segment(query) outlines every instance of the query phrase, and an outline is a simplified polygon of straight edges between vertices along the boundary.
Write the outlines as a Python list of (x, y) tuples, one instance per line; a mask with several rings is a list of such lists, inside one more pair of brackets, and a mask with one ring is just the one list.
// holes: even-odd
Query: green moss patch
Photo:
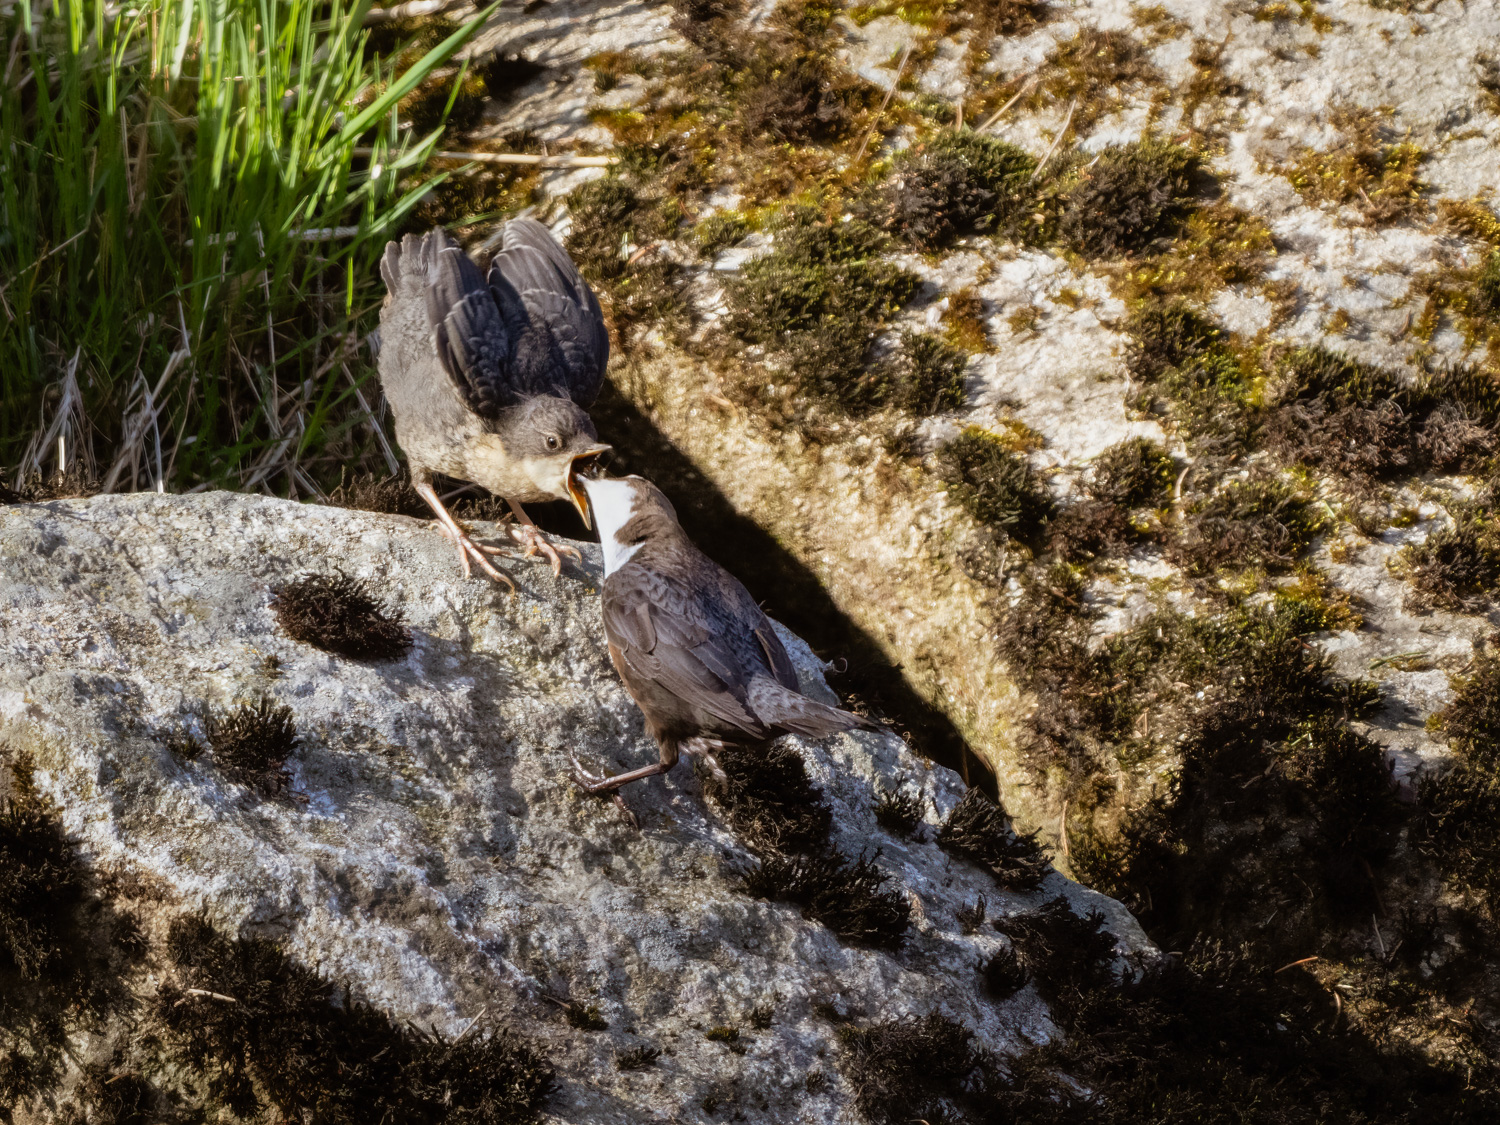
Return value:
[(638, 326), (664, 327), (670, 330), (677, 322), (682, 281), (680, 266), (654, 251), (654, 243), (674, 236), (682, 219), (681, 204), (661, 193), (659, 183), (644, 193), (622, 177), (609, 177), (584, 184), (568, 197), (573, 226), (565, 244), (585, 278), (593, 284), (617, 342), (628, 351)]
[(1128, 509), (1159, 506), (1167, 500), (1177, 473), (1175, 462), (1159, 444), (1149, 439), (1137, 437), (1125, 440), (1107, 448), (1095, 461), (1085, 487), (1090, 498)]
[(1416, 144), (1388, 137), (1386, 127), (1374, 112), (1345, 106), (1331, 114), (1331, 123), (1342, 133), (1342, 142), (1324, 153), (1309, 149), (1294, 161), (1271, 169), (1287, 177), (1294, 187), (1308, 202), (1355, 207), (1369, 225), (1383, 225), (1417, 218), (1425, 208), (1423, 196), (1427, 186), (1418, 175), (1427, 154)]
[(786, 216), (776, 231), (773, 251), (744, 264), (739, 281), (729, 288), (729, 329), (745, 342), (763, 346), (785, 366), (801, 391), (828, 406), (843, 409), (867, 408), (882, 403), (889, 392), (879, 375), (866, 376), (866, 356), (880, 326), (916, 293), (920, 279), (880, 258), (889, 245), (886, 236), (863, 221), (831, 222), (812, 210), (800, 207)]
[(858, 207), (869, 220), (915, 248), (937, 249), (963, 234), (1020, 231), (1035, 192), (1030, 178), (1037, 162), (1021, 148), (965, 130), (949, 128), (899, 154), (889, 175), (869, 191)]
[(173, 923), (167, 947), (173, 975), (160, 989), (152, 1010), (168, 1050), (201, 1077), (212, 1100), (224, 1104), (237, 1119), (254, 1119), (272, 1108), (281, 1114), (329, 1122), (388, 1120), (513, 1125), (536, 1121), (553, 1083), (550, 1067), (530, 1045), (504, 1030), (470, 1031), (452, 1040), (399, 1024), (288, 958), (274, 944), (260, 939), (227, 940), (202, 919), (186, 918)]
[(1192, 150), (1171, 143), (1150, 140), (1103, 150), (1092, 167), (1080, 172), (1063, 197), (1063, 213), (1058, 225), (1058, 237), (1085, 257), (1101, 258), (1142, 251), (1159, 241), (1175, 238), (1207, 189), (1200, 159)]
[(1013, 451), (998, 437), (977, 427), (969, 427), (939, 451), (939, 470), (950, 493), (971, 517), (981, 524), (998, 530), (1024, 543), (1036, 541), (1055, 505), (1023, 456)]

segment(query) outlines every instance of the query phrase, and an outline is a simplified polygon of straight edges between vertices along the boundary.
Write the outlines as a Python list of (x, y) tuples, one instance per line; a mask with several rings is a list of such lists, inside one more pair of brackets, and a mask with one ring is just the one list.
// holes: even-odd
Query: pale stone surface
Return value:
[[(227, 933), (276, 937), (294, 957), (342, 981), (392, 1015), (453, 1032), (486, 1011), (534, 1037), (559, 1070), (560, 1088), (548, 1111), (556, 1122), (692, 1121), (709, 1095), (751, 1122), (851, 1122), (855, 1116), (834, 1064), (835, 1028), (811, 1009), (822, 1002), (863, 1020), (940, 1010), (975, 1028), (984, 1044), (1009, 1053), (1055, 1033), (1033, 985), (1003, 1004), (982, 995), (976, 968), (1007, 941), (990, 927), (965, 936), (953, 914), (983, 893), (999, 918), (1065, 893), (1078, 911), (1104, 910), (1123, 954), (1153, 955), (1144, 934), (1120, 905), (1053, 874), (1029, 897), (1000, 892), (983, 872), (940, 851), (931, 834), (964, 790), (956, 774), (921, 762), (894, 735), (858, 733), (796, 745), (833, 808), (835, 836), (845, 851), (874, 853), (917, 908), (907, 947), (895, 954), (848, 947), (793, 908), (750, 898), (737, 878), (752, 862), (686, 767), (627, 791), (644, 827), (636, 833), (609, 804), (581, 796), (567, 775), (570, 750), (593, 769), (621, 770), (655, 759), (638, 714), (609, 667), (598, 620), (598, 548), (557, 579), (535, 562), (509, 562), (520, 595), (460, 575), (452, 547), (426, 522), (227, 493), (180, 497), (137, 495), (0, 508), (0, 745), (34, 757), (38, 787), (57, 804), (89, 863), (160, 888), (156, 920), (199, 909)], [(404, 659), (366, 665), (288, 639), (267, 604), (274, 588), (300, 574), (338, 570), (371, 580), (406, 615), (415, 643)], [(208, 755), (186, 763), (166, 747), (173, 734), (202, 731), (202, 713), (266, 696), (292, 707), (303, 742), (290, 766), (297, 799), (266, 799), (223, 777)], [(927, 797), (926, 826), (915, 841), (883, 832), (871, 815), (879, 791), (905, 783)], [(784, 632), (806, 691), (832, 699), (813, 653)], [(609, 1031), (578, 1032), (560, 1018), (560, 1001), (597, 1004)], [(622, 1074), (614, 1054), (644, 1042), (664, 1049), (656, 1068)], [(739, 1026), (744, 1055), (704, 1038), (710, 1027)], [(773, 1004), (772, 1027), (753, 1031), (746, 1017), (757, 1004)], [(828, 1087), (809, 1095), (804, 1079), (820, 1070)]]

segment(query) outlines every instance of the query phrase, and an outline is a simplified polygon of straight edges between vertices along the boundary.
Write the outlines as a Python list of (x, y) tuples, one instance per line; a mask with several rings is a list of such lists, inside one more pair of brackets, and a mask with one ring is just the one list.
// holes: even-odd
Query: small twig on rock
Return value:
[(1030, 177), (1032, 183), (1038, 179), (1068, 131), (1078, 103), (1078, 97), (1075, 95), (1071, 102), (1063, 124), (1043, 158)]
[(189, 997), (205, 997), (229, 1003), (239, 1003), (234, 997), (213, 991), (195, 988), (186, 988), (184, 998), (177, 1001), (174, 1007), (185, 1003)]
[(863, 157), (872, 136), (879, 122), (889, 105), (898, 87), (908, 61), (912, 52), (912, 45), (908, 44), (900, 60), (892, 85), (886, 94), (877, 112), (865, 134), (855, 158), (855, 163), (859, 162)]
[(1027, 95), (1035, 86), (1038, 80), (1038, 75), (1033, 75), (1027, 81), (1003, 106), (981, 124), (976, 131), (981, 133), (986, 131), (993, 125), (1011, 108), (1023, 97)]

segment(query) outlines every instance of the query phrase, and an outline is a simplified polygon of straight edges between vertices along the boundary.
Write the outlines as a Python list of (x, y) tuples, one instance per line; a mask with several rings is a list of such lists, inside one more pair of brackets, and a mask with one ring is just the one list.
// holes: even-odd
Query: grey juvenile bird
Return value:
[(502, 246), (484, 274), (441, 229), (388, 244), (380, 267), (388, 292), (380, 316), (379, 374), (394, 414), (397, 440), (407, 455), (415, 489), (436, 512), (442, 532), (456, 543), (466, 578), (471, 558), (493, 579), (510, 583), (484, 556), (505, 551), (474, 543), (446, 510), (430, 483), (434, 472), (476, 483), (505, 498), (517, 519), (510, 532), (529, 556), (540, 551), (560, 573), (561, 557), (526, 515), (521, 503), (570, 498), (588, 523), (587, 503), (574, 484), (574, 470), (606, 451), (587, 412), (603, 382), (610, 344), (599, 304), (565, 251), (541, 223), (521, 218), (504, 226)]
[(800, 695), (795, 670), (769, 620), (743, 585), (695, 546), (680, 527), (672, 505), (657, 487), (639, 476), (583, 480), (599, 531), (604, 556), (603, 617), (611, 662), (644, 715), (647, 729), (661, 748), (659, 763), (607, 778), (591, 777), (574, 761), (575, 779), (588, 792), (602, 792), (670, 770), (682, 752), (710, 757), (713, 748), (765, 741), (789, 732), (815, 738), (850, 729), (879, 729), (867, 719)]

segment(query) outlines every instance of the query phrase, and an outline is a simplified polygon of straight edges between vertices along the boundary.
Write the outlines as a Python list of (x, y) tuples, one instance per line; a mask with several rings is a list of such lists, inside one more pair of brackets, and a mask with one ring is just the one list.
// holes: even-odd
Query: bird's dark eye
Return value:
[(546, 438), (546, 446), (548, 450), (557, 450), (561, 443), (559, 438), (555, 435), (548, 435)]

